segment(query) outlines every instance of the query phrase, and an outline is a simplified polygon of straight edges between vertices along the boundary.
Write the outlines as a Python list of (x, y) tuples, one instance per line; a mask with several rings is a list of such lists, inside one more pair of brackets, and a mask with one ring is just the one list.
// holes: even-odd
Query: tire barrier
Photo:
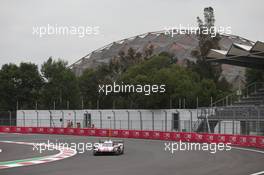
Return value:
[(219, 134), (198, 133), (184, 132), (165, 132), (161, 131), (133, 130), (104, 129), (88, 128), (60, 128), (38, 127), (28, 127), (0, 126), (0, 133), (10, 133), (33, 134), (47, 134), (70, 135), (85, 136), (108, 137), (129, 138), (140, 139), (144, 139), (176, 141), (188, 142), (209, 143), (230, 143), (234, 146), (249, 147), (260, 148), (264, 149), (264, 136), (255, 136), (241, 135)]

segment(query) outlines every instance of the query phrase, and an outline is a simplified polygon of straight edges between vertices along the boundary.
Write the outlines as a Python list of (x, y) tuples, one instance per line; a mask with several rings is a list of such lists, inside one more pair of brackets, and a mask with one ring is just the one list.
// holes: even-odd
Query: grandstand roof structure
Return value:
[[(110, 60), (113, 58), (118, 58), (121, 51), (127, 53), (129, 48), (133, 48), (135, 52), (138, 52), (144, 55), (146, 50), (152, 46), (153, 46), (153, 55), (157, 55), (162, 52), (167, 52), (175, 56), (178, 65), (185, 66), (188, 61), (194, 62), (198, 59), (191, 53), (199, 48), (199, 40), (196, 34), (180, 34), (168, 35), (166, 30), (158, 31), (150, 32), (123, 39), (116, 41), (95, 50), (85, 55), (75, 62), (69, 66), (76, 76), (81, 76), (86, 69), (93, 69), (105, 64), (109, 64)], [(241, 86), (245, 80), (245, 67), (235, 66), (228, 64), (221, 64), (222, 71), (220, 76), (223, 77), (230, 83), (235, 87)], [(221, 34), (219, 42), (219, 50), (228, 50), (234, 42), (241, 45), (252, 46), (256, 43), (255, 42), (237, 35)]]
[[(175, 34), (174, 36), (166, 35), (166, 30), (150, 32), (113, 42), (107, 45), (97, 49), (90, 53), (84, 56), (74, 63), (69, 66), (76, 75), (79, 76), (83, 73), (84, 70), (88, 68), (94, 68), (102, 64), (109, 63), (110, 59), (118, 55), (119, 51), (123, 51), (126, 53), (129, 48), (133, 48), (137, 52), (145, 53), (143, 51), (151, 45), (154, 46), (154, 54), (158, 54), (163, 51), (171, 53), (175, 55), (178, 59), (179, 64), (183, 63), (187, 60), (195, 61), (196, 59), (191, 55), (192, 50), (196, 49), (198, 45), (198, 37), (194, 34)], [(251, 41), (242, 37), (233, 35), (221, 34), (220, 49), (224, 50), (230, 47), (233, 42), (237, 43), (251, 46), (255, 43)], [(225, 66), (223, 74), (229, 74), (225, 76), (231, 82), (240, 71), (243, 71), (241, 67), (230, 67)]]
[(256, 69), (260, 69), (264, 70), (264, 43), (259, 41), (257, 41), (251, 46), (242, 44), (234, 43), (231, 46), (228, 50), (219, 50), (211, 49), (208, 54), (207, 57), (207, 61), (209, 62), (213, 62), (238, 66)]

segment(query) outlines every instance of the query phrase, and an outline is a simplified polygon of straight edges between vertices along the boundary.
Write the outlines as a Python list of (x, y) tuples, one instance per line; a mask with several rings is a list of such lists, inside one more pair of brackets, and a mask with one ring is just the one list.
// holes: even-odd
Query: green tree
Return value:
[(35, 103), (40, 97), (40, 90), (43, 84), (43, 80), (38, 70), (37, 65), (30, 63), (22, 63), (18, 66), (13, 64), (9, 64), (3, 65), (0, 71), (0, 97), (1, 95), (0, 104), (2, 110), (15, 110), (18, 103), (19, 109), (31, 109), (35, 107)]
[(125, 84), (148, 84), (152, 85), (157, 84), (157, 85), (166, 84), (166, 93), (158, 93), (152, 94), (148, 96), (137, 93), (126, 94), (125, 98), (133, 102), (135, 108), (166, 108), (170, 107), (170, 98), (173, 102), (174, 108), (179, 99), (186, 99), (186, 107), (192, 108), (196, 107), (196, 100), (197, 96), (204, 96), (200, 100), (200, 104), (208, 106), (210, 103), (210, 98), (213, 97), (215, 98), (217, 94), (217, 90), (214, 81), (207, 79), (200, 79), (200, 76), (196, 73), (188, 69), (184, 68), (172, 63), (170, 57), (162, 55), (163, 56), (152, 56), (149, 60), (145, 61), (140, 64), (129, 67), (127, 71), (122, 74), (120, 81), (125, 82)]
[(212, 49), (219, 49), (219, 42), (220, 38), (219, 34), (214, 35), (216, 31), (213, 30), (214, 28), (215, 19), (214, 14), (214, 9), (211, 7), (206, 7), (208, 8), (204, 8), (204, 21), (201, 20), (200, 17), (197, 17), (197, 21), (199, 29), (198, 28), (197, 35), (199, 42), (198, 48), (192, 51), (192, 55), (197, 58), (196, 62), (189, 63), (188, 67), (199, 74), (202, 78), (207, 78), (212, 79), (216, 82), (218, 81), (222, 71), (220, 65), (216, 64), (212, 64), (206, 61), (206, 56), (209, 50)]
[(264, 72), (263, 70), (249, 69), (250, 68), (246, 69), (246, 75), (245, 73), (246, 79), (247, 84), (250, 84), (254, 82), (264, 82)]
[(51, 58), (50, 58), (45, 62), (44, 62), (41, 68), (41, 73), (42, 73), (45, 80), (45, 82), (42, 91), (42, 103), (43, 107), (53, 108), (54, 103), (56, 104), (56, 108), (64, 109), (68, 107), (68, 103), (70, 109), (79, 108), (80, 106), (80, 94), (79, 90), (78, 81), (76, 77), (72, 71), (67, 67), (67, 62), (60, 60), (55, 61)]
[(0, 106), (1, 110), (15, 110), (16, 108), (16, 103), (18, 99), (19, 84), (18, 71), (19, 67), (14, 64), (7, 64), (3, 65), (0, 71), (0, 97), (1, 95), (0, 102)]
[(43, 79), (41, 76), (39, 71), (38, 70), (38, 66), (34, 64), (28, 63), (21, 63), (18, 71), (19, 75), (19, 89), (18, 100), (20, 104), (20, 108), (25, 109), (30, 109), (35, 108), (35, 106), (36, 102), (40, 100), (40, 91), (42, 87), (43, 83)]

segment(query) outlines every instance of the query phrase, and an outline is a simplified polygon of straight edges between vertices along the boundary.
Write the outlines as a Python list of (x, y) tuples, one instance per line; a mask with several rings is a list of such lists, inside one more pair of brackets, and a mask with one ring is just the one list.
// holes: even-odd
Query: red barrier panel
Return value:
[(29, 133), (40, 134), (56, 134), (85, 136), (108, 137), (130, 138), (143, 139), (165, 140), (176, 141), (188, 142), (211, 143), (229, 143), (233, 145), (245, 147), (251, 147), (264, 148), (264, 136), (249, 136), (241, 135), (219, 134), (196, 133), (182, 132), (172, 132), (152, 131), (130, 130), (117, 130), (107, 129), (85, 128), (60, 128), (38, 127), (28, 127), (0, 126), (0, 133), (20, 133), (25, 134)]

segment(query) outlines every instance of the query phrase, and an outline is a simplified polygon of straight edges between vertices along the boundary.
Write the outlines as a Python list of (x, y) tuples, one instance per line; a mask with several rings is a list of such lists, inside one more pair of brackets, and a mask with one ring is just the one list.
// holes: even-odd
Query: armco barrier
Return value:
[(177, 141), (188, 142), (211, 143), (230, 143), (233, 145), (245, 147), (251, 147), (260, 148), (264, 149), (264, 136), (251, 136), (239, 135), (217, 134), (190, 133), (188, 132), (172, 132), (152, 131), (130, 130), (116, 130), (88, 128), (87, 129), (75, 128), (58, 128), (36, 127), (18, 127), (0, 126), (0, 133), (20, 133), (25, 134), (29, 133), (38, 134), (58, 134), (71, 135), (86, 136), (109, 137), (130, 138), (145, 139), (164, 140)]

